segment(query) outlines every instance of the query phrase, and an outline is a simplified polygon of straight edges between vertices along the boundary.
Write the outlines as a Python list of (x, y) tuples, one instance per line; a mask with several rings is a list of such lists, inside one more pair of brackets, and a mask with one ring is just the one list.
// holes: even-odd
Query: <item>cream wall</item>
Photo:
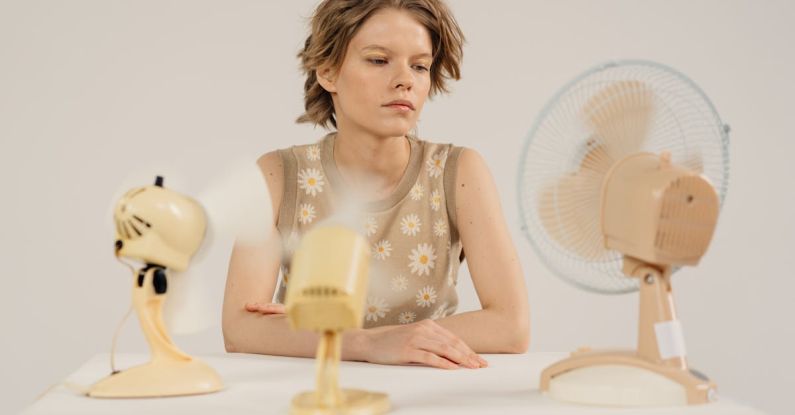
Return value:
[[(111, 333), (128, 304), (129, 276), (112, 258), (108, 208), (121, 184), (133, 173), (149, 175), (150, 166), (163, 166), (195, 183), (209, 178), (211, 167), (247, 153), (252, 159), (267, 150), (316, 140), (323, 132), (292, 123), (302, 108), (302, 83), (294, 56), (305, 36), (304, 20), (316, 1), (5, 1), (0, 1), (0, 219), (0, 254), (4, 268), (2, 296), (2, 414), (19, 410), (91, 356), (108, 350)], [(786, 1), (493, 1), (449, 1), (468, 38), (462, 81), (453, 85), (453, 94), (428, 103), (418, 129), (422, 137), (474, 147), (491, 166), (527, 277), (532, 313), (532, 351), (567, 350), (580, 346), (631, 346), (635, 335), (636, 296), (602, 296), (582, 292), (558, 280), (545, 269), (520, 232), (515, 191), (519, 149), (535, 115), (560, 86), (595, 63), (617, 58), (645, 58), (668, 64), (690, 76), (706, 91), (732, 130), (730, 189), (713, 245), (699, 268), (677, 273), (674, 282), (692, 364), (715, 379), (723, 394), (776, 414), (789, 413), (795, 340), (793, 295), (795, 220), (792, 116), (795, 93), (794, 3)], [(189, 352), (204, 353), (222, 351), (218, 330), (177, 339)], [(121, 334), (122, 351), (145, 351), (133, 319)], [(478, 304), (467, 275), (462, 275), (462, 308), (473, 309)]]

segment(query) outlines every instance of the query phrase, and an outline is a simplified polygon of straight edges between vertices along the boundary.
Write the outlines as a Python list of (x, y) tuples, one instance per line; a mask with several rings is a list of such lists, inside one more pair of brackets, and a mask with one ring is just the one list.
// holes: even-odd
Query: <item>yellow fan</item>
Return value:
[(589, 291), (612, 294), (640, 290), (639, 328), (637, 349), (620, 351), (580, 350), (542, 372), (541, 389), (557, 399), (587, 404), (633, 406), (707, 403), (715, 395), (715, 383), (688, 366), (681, 325), (675, 314), (670, 275), (681, 266), (698, 264), (712, 239), (728, 176), (728, 128), (720, 120), (711, 103), (692, 81), (668, 67), (645, 61), (623, 61), (598, 66), (572, 81), (548, 104), (536, 122), (525, 145), (519, 177), (519, 198), (525, 234), (549, 267), (563, 279)]
[(137, 187), (126, 192), (116, 204), (113, 213), (115, 225), (115, 255), (132, 268), (132, 306), (136, 313), (144, 336), (150, 348), (150, 362), (120, 371), (113, 369), (112, 373), (89, 388), (86, 395), (99, 398), (131, 398), (177, 396), (216, 392), (224, 387), (219, 375), (209, 366), (179, 349), (171, 339), (170, 332), (188, 333), (202, 330), (212, 326), (219, 309), (212, 309), (205, 289), (214, 272), (208, 272), (206, 259), (211, 253), (226, 257), (234, 240), (255, 243), (266, 241), (272, 230), (272, 207), (265, 180), (255, 162), (245, 164), (226, 171), (207, 186), (196, 199), (187, 196), (165, 187), (159, 175), (153, 185)]
[(320, 334), (317, 356), (316, 390), (299, 394), (292, 400), (291, 413), (295, 415), (314, 414), (378, 414), (386, 412), (390, 407), (387, 394), (353, 389), (340, 389), (338, 381), (338, 368), (341, 356), (341, 335), (344, 330), (362, 327), (365, 298), (367, 291), (370, 253), (367, 239), (350, 226), (335, 220), (327, 222), (318, 224), (303, 236), (293, 256), (291, 273), (286, 296), (286, 312), (292, 328), (300, 330), (312, 330)]

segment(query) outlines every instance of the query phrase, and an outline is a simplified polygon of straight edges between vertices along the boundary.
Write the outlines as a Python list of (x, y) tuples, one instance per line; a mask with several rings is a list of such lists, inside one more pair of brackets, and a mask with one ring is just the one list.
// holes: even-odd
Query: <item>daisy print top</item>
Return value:
[[(360, 220), (371, 251), (371, 271), (365, 313), (364, 327), (412, 323), (424, 319), (438, 319), (455, 313), (458, 302), (456, 291), (457, 275), (463, 256), (462, 246), (457, 232), (454, 201), (456, 164), (461, 148), (446, 144), (432, 143), (409, 136), (411, 150), (408, 167), (393, 193), (384, 199), (368, 203)], [(296, 146), (279, 151), (284, 167), (284, 191), (277, 226), (285, 242), (285, 254), (282, 261), (281, 276), (274, 298), (275, 302), (284, 303), (289, 276), (289, 266), (295, 244), (302, 234), (333, 212), (336, 197), (344, 193), (343, 183), (334, 161), (334, 132), (315, 144)]]

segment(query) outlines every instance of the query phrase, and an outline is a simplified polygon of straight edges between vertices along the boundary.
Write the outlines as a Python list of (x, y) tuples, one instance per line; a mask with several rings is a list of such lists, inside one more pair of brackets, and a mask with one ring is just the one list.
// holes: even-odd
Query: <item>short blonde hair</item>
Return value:
[(311, 20), (311, 30), (304, 47), (298, 54), (301, 64), (301, 68), (307, 77), (304, 86), (304, 102), (305, 112), (295, 122), (300, 123), (312, 123), (329, 129), (329, 124), (336, 129), (336, 120), (331, 94), (318, 83), (316, 71), (321, 65), (329, 64), (334, 70), (341, 66), (351, 40), (365, 21), (378, 10), (389, 8), (409, 11), (428, 31), (431, 38), (433, 59), (430, 71), (430, 85), (429, 97), (439, 92), (449, 92), (445, 82), (449, 79), (460, 80), (460, 67), (463, 55), (464, 36), (451, 12), (442, 0), (325, 0), (316, 8)]

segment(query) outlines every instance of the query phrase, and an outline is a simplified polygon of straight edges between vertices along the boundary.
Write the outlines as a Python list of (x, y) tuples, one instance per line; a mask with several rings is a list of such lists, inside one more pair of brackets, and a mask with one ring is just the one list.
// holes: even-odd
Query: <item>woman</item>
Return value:
[[(258, 160), (273, 198), (274, 223), (282, 238), (294, 239), (330, 212), (335, 200), (348, 189), (367, 189), (365, 229), (372, 245), (373, 263), (382, 270), (370, 284), (364, 329), (346, 331), (341, 358), (387, 364), (421, 364), (442, 368), (481, 368), (488, 364), (478, 353), (524, 353), (529, 344), (529, 315), (524, 277), (500, 208), (499, 199), (491, 174), (479, 154), (473, 150), (421, 140), (411, 135), (427, 97), (445, 89), (446, 78), (458, 79), (464, 37), (448, 8), (439, 0), (326, 0), (317, 7), (305, 47), (299, 54), (308, 79), (305, 84), (305, 113), (298, 120), (337, 129), (317, 143), (267, 153)], [(237, 245), (232, 253), (224, 303), (223, 330), (227, 351), (292, 356), (314, 356), (317, 342), (316, 334), (291, 331), (283, 311), (284, 289), (289, 280), (289, 255), (263, 248)], [(454, 281), (465, 254), (482, 309), (453, 315), (457, 304)], [(283, 279), (277, 279), (281, 264)]]

